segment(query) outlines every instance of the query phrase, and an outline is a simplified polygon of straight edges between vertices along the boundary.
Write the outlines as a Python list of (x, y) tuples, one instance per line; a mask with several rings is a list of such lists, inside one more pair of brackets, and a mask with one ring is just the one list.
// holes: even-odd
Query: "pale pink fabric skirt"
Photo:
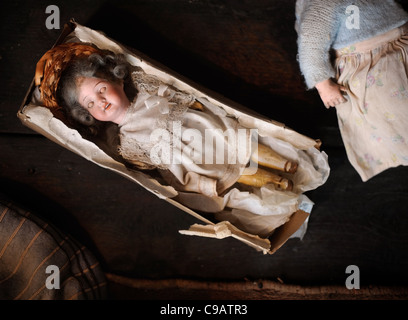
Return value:
[(403, 165), (408, 165), (408, 23), (403, 26), (371, 39), (337, 51), (336, 65), (338, 83), (347, 88), (347, 102), (341, 104), (336, 107), (340, 130), (349, 161), (357, 171), (364, 182), (388, 168)]

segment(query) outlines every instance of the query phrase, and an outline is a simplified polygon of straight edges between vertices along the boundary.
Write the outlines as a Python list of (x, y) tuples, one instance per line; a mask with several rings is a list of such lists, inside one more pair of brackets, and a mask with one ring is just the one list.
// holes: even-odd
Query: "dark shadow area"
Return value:
[(64, 233), (71, 236), (80, 243), (88, 248), (104, 266), (104, 260), (98, 251), (88, 233), (83, 228), (70, 212), (69, 212), (57, 202), (44, 195), (40, 192), (32, 188), (28, 185), (6, 178), (0, 176), (0, 202), (6, 206), (10, 204), (14, 205), (35, 215), (53, 225)]

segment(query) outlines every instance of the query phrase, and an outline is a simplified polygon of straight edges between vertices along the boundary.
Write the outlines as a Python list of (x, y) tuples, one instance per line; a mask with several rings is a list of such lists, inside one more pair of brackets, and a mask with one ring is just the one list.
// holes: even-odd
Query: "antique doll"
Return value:
[[(146, 74), (143, 70), (131, 67), (121, 55), (116, 55), (111, 52), (84, 47), (88, 54), (81, 57), (75, 57), (63, 68), (56, 93), (57, 104), (62, 106), (70, 117), (85, 126), (96, 129), (99, 122), (111, 122), (118, 125), (120, 141), (119, 153), (125, 160), (141, 169), (158, 169), (165, 180), (178, 190), (201, 193), (211, 197), (219, 195), (237, 182), (256, 187), (260, 187), (266, 184), (273, 184), (281, 190), (292, 190), (293, 184), (291, 180), (276, 174), (280, 171), (292, 174), (296, 172), (298, 163), (284, 158), (269, 148), (261, 144), (254, 145), (253, 136), (250, 130), (239, 125), (236, 120), (229, 117), (220, 117), (218, 107), (204, 106), (193, 96), (178, 90), (162, 82), (156, 77)], [(247, 168), (251, 160), (265, 167), (248, 174), (251, 169)], [(131, 96), (125, 88), (133, 85), (135, 94)], [(265, 169), (270, 167), (276, 171)]]
[(316, 88), (325, 106), (336, 108), (339, 126), (349, 161), (354, 167), (364, 181), (391, 167), (408, 164), (408, 80), (407, 76), (408, 68), (408, 14), (394, 0), (360, 0), (354, 1), (332, 0), (298, 0), (296, 4), (296, 30), (298, 34), (298, 56), (300, 68), (308, 89)]
[[(279, 130), (259, 135), (258, 130), (249, 124), (245, 126), (219, 106), (212, 103), (203, 95), (197, 96), (179, 89), (174, 84), (162, 80), (153, 73), (148, 73), (137, 65), (131, 65), (124, 54), (117, 54), (82, 43), (66, 43), (49, 50), (37, 64), (35, 80), (40, 92), (40, 104), (46, 106), (58, 118), (72, 128), (79, 131), (84, 138), (93, 141), (95, 136), (102, 137), (113, 149), (107, 148), (107, 153), (129, 167), (146, 173), (164, 185), (170, 186), (177, 190), (178, 201), (189, 208), (215, 214), (216, 219), (229, 221), (249, 232), (267, 237), (277, 227), (287, 221), (292, 214), (301, 208), (309, 213), (313, 204), (303, 193), (322, 185), (327, 179), (329, 172), (327, 155), (319, 150), (319, 141), (304, 137), (290, 130), (285, 131), (288, 137), (279, 136), (284, 132)], [(106, 134), (105, 124), (112, 124), (113, 134)]]

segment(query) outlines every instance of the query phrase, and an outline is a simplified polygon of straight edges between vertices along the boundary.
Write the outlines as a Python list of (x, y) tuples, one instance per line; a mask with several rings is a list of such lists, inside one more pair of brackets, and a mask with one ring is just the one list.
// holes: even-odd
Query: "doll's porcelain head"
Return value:
[(124, 85), (122, 80), (112, 82), (103, 78), (87, 77), (79, 77), (77, 80), (77, 89), (76, 87), (78, 101), (80, 105), (88, 111), (96, 120), (103, 121), (109, 121), (118, 124), (120, 124), (126, 113), (129, 105), (129, 101), (124, 91)]
[(104, 55), (98, 54), (93, 54), (88, 57), (80, 59), (76, 59), (71, 62), (62, 73), (59, 85), (57, 91), (57, 98), (58, 102), (67, 112), (72, 118), (84, 125), (89, 126), (93, 125), (96, 120), (105, 122), (108, 121), (119, 124), (125, 115), (130, 103), (129, 98), (124, 87), (129, 77), (129, 65), (122, 56), (108, 54)]

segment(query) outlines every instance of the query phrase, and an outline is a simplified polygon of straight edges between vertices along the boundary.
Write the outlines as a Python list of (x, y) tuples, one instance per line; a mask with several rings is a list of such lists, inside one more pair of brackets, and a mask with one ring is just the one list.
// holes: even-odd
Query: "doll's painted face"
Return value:
[(103, 79), (87, 77), (78, 79), (78, 102), (86, 109), (87, 109), (94, 118), (100, 121), (108, 121), (120, 124), (126, 113), (130, 103), (123, 89), (123, 84), (111, 82)]

